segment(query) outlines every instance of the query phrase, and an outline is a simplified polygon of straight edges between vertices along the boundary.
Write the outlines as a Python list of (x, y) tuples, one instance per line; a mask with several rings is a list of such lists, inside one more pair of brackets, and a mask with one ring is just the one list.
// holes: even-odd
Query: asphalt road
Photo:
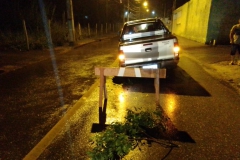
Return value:
[[(174, 72), (169, 72), (166, 80), (161, 80), (160, 94), (160, 105), (170, 119), (171, 126), (175, 128), (178, 132), (178, 139), (171, 139), (179, 148), (170, 148), (157, 144), (152, 144), (152, 147), (142, 146), (141, 151), (136, 149), (126, 156), (126, 159), (134, 159), (138, 160), (151, 159), (155, 160), (164, 159), (237, 159), (240, 157), (240, 140), (238, 135), (239, 131), (240, 118), (238, 117), (240, 99), (236, 88), (230, 83), (220, 78), (225, 74), (216, 75), (216, 69), (208, 67), (213, 64), (217, 66), (228, 62), (228, 52), (229, 46), (221, 46), (213, 47), (201, 45), (193, 42), (190, 46), (189, 41), (182, 39), (182, 43), (185, 43), (187, 48), (182, 50), (181, 59), (179, 66)], [(76, 104), (75, 109), (69, 116), (68, 122), (64, 121), (63, 129), (57, 137), (53, 139), (52, 143), (47, 146), (38, 159), (87, 159), (86, 152), (92, 147), (89, 142), (89, 138), (95, 135), (94, 130), (98, 128), (100, 114), (98, 106), (98, 83), (95, 83), (89, 91), (87, 95)], [(153, 81), (151, 79), (143, 80), (130, 79), (127, 83), (119, 84), (114, 83), (114, 78), (110, 77), (107, 80), (108, 98), (106, 110), (102, 116), (106, 115), (106, 124), (110, 124), (115, 121), (123, 121), (127, 109), (136, 110), (136, 108), (140, 110), (154, 110), (156, 106), (153, 105), (154, 97)], [(33, 151), (37, 152), (40, 146), (45, 144), (43, 143), (36, 147)], [(212, 54), (214, 50), (218, 52), (214, 55), (209, 56), (209, 50)], [(163, 140), (161, 144), (167, 144), (168, 141)], [(224, 67), (237, 67), (227, 65)], [(120, 101), (120, 97), (124, 99), (124, 101)]]
[[(171, 160), (180, 159), (240, 159), (240, 137), (238, 137), (240, 125), (239, 109), (240, 98), (235, 89), (228, 84), (210, 74), (205, 70), (205, 66), (197, 60), (193, 60), (190, 54), (193, 53), (183, 51), (178, 68), (173, 73), (169, 74), (167, 80), (161, 80), (161, 86), (160, 105), (170, 119), (171, 126), (175, 128), (178, 134), (177, 139), (170, 139), (179, 147), (175, 148), (164, 147), (169, 143), (166, 140), (162, 139), (162, 145), (153, 143), (151, 147), (142, 146), (140, 150), (136, 149), (128, 154), (125, 159), (143, 160), (152, 159), (152, 160), (167, 159)], [(98, 128), (99, 117), (98, 98), (98, 83), (96, 83), (85, 97), (75, 106), (75, 110), (63, 126), (63, 130), (54, 139), (51, 144), (47, 146), (38, 159), (87, 159), (86, 152), (92, 147), (89, 142), (89, 138), (95, 135), (94, 129)], [(123, 121), (127, 109), (136, 110), (155, 110), (154, 99), (153, 81), (149, 79), (138, 81), (132, 78), (130, 83), (117, 84), (113, 82), (113, 77), (107, 78), (108, 99), (105, 113), (106, 117), (106, 124), (110, 124), (115, 121)], [(35, 148), (35, 152), (39, 151), (41, 145)], [(124, 101), (119, 100), (120, 96)], [(86, 111), (91, 109), (91, 112)]]
[[(229, 56), (229, 46), (219, 46), (211, 47), (181, 38), (179, 38), (182, 49), (180, 65), (174, 73), (168, 73), (171, 81), (161, 80), (161, 105), (179, 132), (187, 134), (195, 143), (184, 142), (184, 138), (175, 142), (181, 147), (173, 150), (166, 158), (171, 159), (196, 159), (235, 159), (239, 158), (239, 137), (233, 135), (239, 134), (239, 119), (237, 113), (239, 112), (238, 83), (239, 78), (235, 72), (239, 71), (239, 66), (228, 66)], [(95, 134), (91, 132), (92, 126), (98, 122), (98, 109), (96, 105), (98, 102), (98, 84), (96, 83), (72, 108), (68, 122), (62, 124), (59, 130), (60, 134), (56, 133), (51, 144), (47, 144), (38, 159), (86, 159), (86, 151), (92, 147), (88, 145), (88, 138)], [(153, 109), (152, 102), (152, 95), (155, 91), (149, 88), (153, 86), (142, 87), (143, 84), (151, 84), (152, 80), (140, 81), (132, 80), (131, 85), (127, 84), (123, 85), (113, 83), (113, 79), (109, 78), (107, 83), (110, 90), (109, 99), (115, 99), (107, 103), (107, 124), (115, 120), (122, 120), (124, 116), (124, 111), (126, 108), (141, 107), (146, 107)], [(169, 148), (160, 147), (154, 144), (154, 150), (148, 148), (144, 148), (143, 152), (134, 151), (129, 154), (127, 158), (140, 159), (149, 159), (149, 157), (156, 159), (163, 158), (169, 152)], [(22, 66), (28, 66), (30, 61), (24, 61), (17, 63), (14, 61), (10, 64), (1, 65), (2, 70), (4, 71), (2, 75), (15, 69), (19, 72)], [(119, 95), (122, 95), (127, 103), (122, 104), (118, 100)], [(6, 85), (17, 91), (17, 86), (10, 85), (10, 81)], [(6, 140), (6, 136), (1, 134), (1, 140)], [(40, 60), (32, 55), (32, 59), (36, 59), (36, 63)], [(20, 140), (28, 141), (29, 136)], [(1, 115), (1, 122), (4, 118), (3, 113)], [(1, 60), (6, 57), (1, 54)], [(38, 70), (40, 75), (44, 72)], [(13, 111), (18, 113), (18, 108)], [(33, 143), (37, 144), (39, 140), (37, 140)], [(47, 58), (43, 56), (41, 60)], [(7, 86), (6, 89), (0, 91), (7, 91)], [(49, 129), (53, 128), (49, 125)], [(27, 127), (22, 130), (27, 130)]]
[(109, 44), (109, 39), (101, 41), (97, 41), (86, 46), (74, 49), (69, 52), (69, 48), (62, 48), (60, 53), (60, 50), (56, 50), (56, 54), (52, 60), (48, 51), (44, 51), (21, 53), (1, 53), (3, 63), (1, 63), (4, 72), (0, 76), (0, 95), (1, 99), (0, 106), (0, 135), (1, 147), (0, 158), (5, 159), (21, 159), (32, 149), (63, 116), (85, 93), (95, 81), (96, 77), (94, 74), (94, 66), (99, 65), (107, 66), (109, 62), (116, 60), (117, 44), (117, 39), (115, 38), (115, 43)]

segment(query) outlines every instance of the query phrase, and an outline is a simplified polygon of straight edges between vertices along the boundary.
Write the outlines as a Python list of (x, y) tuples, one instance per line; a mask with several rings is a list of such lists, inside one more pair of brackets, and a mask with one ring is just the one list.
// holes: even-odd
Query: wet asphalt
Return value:
[[(231, 82), (222, 80), (215, 76), (216, 69), (211, 68), (212, 64), (226, 63), (226, 67), (232, 67), (227, 65), (229, 58), (229, 46), (210, 46), (179, 37), (179, 42), (183, 49), (180, 58), (185, 57), (180, 60), (179, 66), (176, 71), (179, 74), (190, 74), (189, 83), (184, 91), (173, 89), (174, 93), (170, 93), (161, 88), (165, 81), (160, 82), (160, 105), (170, 120), (171, 125), (177, 130), (177, 135), (170, 140), (179, 147), (170, 148), (157, 144), (152, 143), (152, 147), (142, 146), (141, 151), (137, 150), (132, 151), (126, 158), (139, 160), (152, 159), (154, 160), (163, 159), (240, 159), (240, 118), (239, 114), (240, 106), (240, 100), (237, 85), (232, 85)], [(102, 127), (98, 125), (101, 117), (107, 125), (117, 120), (122, 121), (126, 113), (126, 109), (139, 110), (155, 110), (154, 99), (154, 90), (147, 90), (144, 87), (140, 92), (136, 91), (137, 85), (127, 85), (123, 86), (113, 82), (113, 77), (107, 77), (108, 100), (105, 108), (98, 110), (99, 90), (99, 81), (96, 82), (90, 89), (76, 104), (29, 153), (24, 159), (87, 159), (85, 152), (92, 147), (89, 143), (89, 138)], [(47, 57), (36, 58), (38, 56), (32, 56), (32, 60), (30, 54), (23, 62), (12, 61), (16, 64), (8, 64), (0, 66), (1, 74), (17, 67), (26, 66), (31, 62), (36, 62)], [(57, 50), (60, 53), (72, 48), (61, 48)], [(191, 85), (194, 82), (198, 83), (199, 88), (192, 88)], [(117, 61), (111, 65), (117, 67)], [(163, 139), (162, 142), (166, 144), (169, 142)], [(178, 84), (183, 86), (180, 79)], [(231, 74), (231, 69), (228, 73)]]

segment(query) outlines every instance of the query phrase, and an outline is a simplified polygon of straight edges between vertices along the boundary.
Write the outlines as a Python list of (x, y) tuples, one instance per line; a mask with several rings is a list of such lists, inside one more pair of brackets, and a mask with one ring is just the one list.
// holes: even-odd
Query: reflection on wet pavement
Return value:
[(174, 117), (175, 112), (174, 112), (177, 106), (176, 105), (176, 100), (175, 96), (170, 94), (170, 96), (169, 94), (166, 98), (167, 104), (166, 109), (168, 110), (165, 110), (166, 114), (170, 117), (171, 117), (172, 120), (174, 120), (175, 115)]
[[(114, 77), (112, 78), (107, 78), (106, 86), (108, 98), (104, 103), (104, 107), (99, 109), (99, 116), (100, 120), (99, 120), (101, 124), (93, 124), (92, 128), (92, 132), (99, 132), (104, 130), (106, 126), (110, 125), (114, 122), (124, 122), (127, 110), (131, 110), (135, 112), (144, 111), (155, 111), (158, 107), (154, 105), (153, 100), (155, 96), (154, 85), (154, 81), (150, 79), (146, 78), (142, 79), (138, 78), (118, 78)], [(176, 95), (172, 94), (168, 94), (166, 98), (167, 104), (165, 112), (161, 109), (164, 116), (163, 121), (166, 127), (166, 133), (159, 138), (163, 139), (194, 143), (195, 142), (187, 132), (183, 131), (179, 131), (173, 124), (171, 120), (172, 119), (174, 120), (175, 115), (175, 111), (178, 106), (176, 98)], [(141, 94), (147, 90), (152, 92), (143, 94)], [(107, 119), (102, 120), (103, 117)], [(119, 83), (113, 83), (117, 81)], [(144, 104), (141, 103), (144, 102)]]
[[(211, 96), (203, 87), (188, 74), (182, 69), (178, 67), (173, 70), (168, 70), (166, 79), (160, 79), (160, 90), (161, 94), (172, 94), (178, 95), (199, 96)], [(154, 84), (154, 79), (152, 78), (142, 78), (122, 77), (113, 77), (113, 83), (118, 84), (122, 84), (123, 88), (129, 92), (154, 93), (155, 93)]]

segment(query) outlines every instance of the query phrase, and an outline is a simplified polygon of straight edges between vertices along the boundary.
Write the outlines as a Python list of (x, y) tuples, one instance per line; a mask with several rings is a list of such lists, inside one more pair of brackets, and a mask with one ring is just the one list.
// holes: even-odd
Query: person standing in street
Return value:
[[(235, 25), (231, 28), (229, 38), (230, 36), (231, 52), (230, 51), (231, 59), (231, 63), (230, 61), (229, 65), (233, 65), (237, 64), (240, 65), (240, 61), (239, 63), (238, 60), (240, 52), (240, 19), (239, 17), (238, 24)], [(238, 54), (236, 57), (236, 53), (238, 50)]]

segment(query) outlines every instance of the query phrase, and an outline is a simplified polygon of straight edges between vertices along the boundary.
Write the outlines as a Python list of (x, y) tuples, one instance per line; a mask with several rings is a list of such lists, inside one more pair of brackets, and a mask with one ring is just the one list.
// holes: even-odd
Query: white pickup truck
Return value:
[(150, 68), (172, 68), (176, 67), (179, 61), (179, 52), (178, 39), (173, 35), (159, 18), (150, 18), (146, 19), (143, 19), (125, 22), (122, 29), (121, 28), (119, 43), (118, 48), (119, 46), (119, 67), (127, 67)]

